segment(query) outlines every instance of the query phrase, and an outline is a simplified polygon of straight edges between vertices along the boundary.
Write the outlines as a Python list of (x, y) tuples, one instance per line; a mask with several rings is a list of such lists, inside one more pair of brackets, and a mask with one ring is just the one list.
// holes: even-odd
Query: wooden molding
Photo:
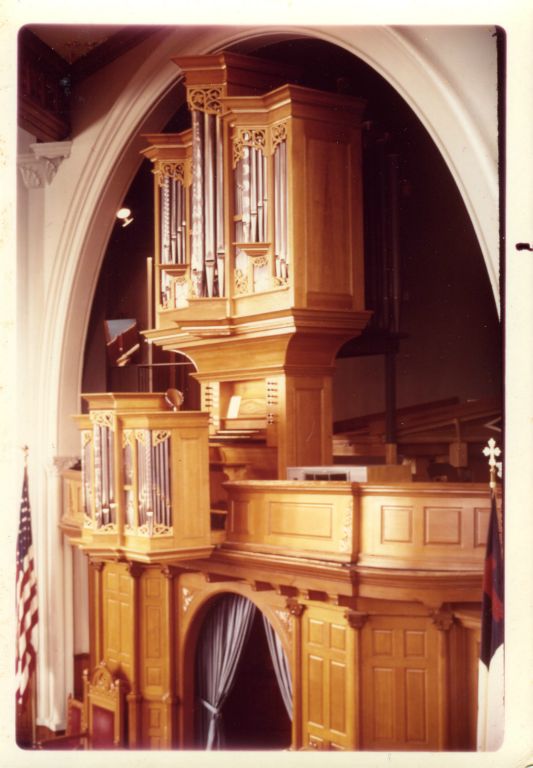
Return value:
[(439, 631), (449, 631), (454, 623), (454, 616), (453, 611), (441, 608), (440, 609), (433, 611), (431, 615), (433, 623)]
[(350, 627), (357, 630), (362, 629), (369, 617), (369, 613), (361, 612), (349, 609), (344, 613), (344, 617), (345, 617)]
[(294, 598), (288, 598), (286, 602), (286, 607), (292, 617), (300, 618), (305, 610), (306, 606), (299, 602)]

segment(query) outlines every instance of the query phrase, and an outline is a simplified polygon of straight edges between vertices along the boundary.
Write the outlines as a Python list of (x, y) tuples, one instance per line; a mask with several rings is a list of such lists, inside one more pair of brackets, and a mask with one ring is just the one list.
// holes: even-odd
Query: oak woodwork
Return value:
[(126, 711), (125, 696), (127, 689), (127, 685), (124, 680), (111, 672), (106, 663), (102, 661), (92, 672), (90, 676), (88, 670), (84, 671), (84, 704), (86, 708), (87, 728), (87, 738), (89, 748), (119, 748), (131, 742), (126, 733)]
[[(321, 92), (284, 82), (282, 69), (267, 61), (223, 53), (205, 57), (179, 57), (174, 60), (183, 73), (189, 108), (196, 114), (217, 115), (217, 153), (221, 152), (223, 208), (223, 244), (224, 282), (217, 295), (202, 297), (195, 291), (190, 242), (186, 243), (186, 257), (176, 266), (161, 256), (160, 237), (162, 217), (159, 190), (162, 176), (172, 177), (180, 166), (179, 176), (187, 201), (184, 221), (188, 232), (195, 227), (192, 216), (190, 163), (196, 163), (194, 129), (191, 149), (191, 133), (147, 135), (148, 146), (142, 153), (153, 163), (155, 178), (156, 328), (145, 331), (146, 338), (167, 350), (184, 352), (194, 363), (202, 394), (202, 407), (210, 412), (210, 434), (215, 436), (221, 429), (256, 428), (264, 432), (266, 444), (277, 451), (276, 476), (282, 478), (289, 465), (332, 463), (332, 428), (331, 384), (335, 354), (344, 343), (361, 332), (370, 317), (364, 306), (361, 140), (362, 101), (345, 95)], [(257, 153), (264, 172), (266, 219), (263, 242), (236, 242), (236, 227), (245, 215), (237, 209), (236, 194), (239, 184), (236, 167), (244, 149)], [(238, 418), (228, 418), (227, 407), (230, 397), (239, 396), (243, 386), (247, 387)], [(281, 145), (286, 155), (286, 171), (276, 171), (274, 156)], [(277, 215), (286, 203), (286, 226)], [(263, 270), (261, 281), (254, 282), (255, 268)], [(258, 405), (254, 413), (244, 408), (253, 400)], [(213, 215), (205, 198), (205, 216)], [(286, 246), (276, 251), (279, 236)], [(278, 269), (280, 258), (289, 271)]]
[(367, 565), (429, 570), (446, 569), (479, 570), (485, 553), (487, 528), (490, 510), (490, 501), (485, 485), (469, 483), (465, 484), (451, 483), (413, 483), (406, 486), (399, 485), (378, 487), (367, 486), (361, 496), (361, 550), (358, 562), (363, 566)]
[[(224, 202), (221, 282), (204, 298), (191, 262), (193, 133), (148, 135), (144, 155), (153, 163), (156, 230), (156, 324), (144, 336), (164, 349), (183, 352), (195, 365), (203, 412), (170, 412), (163, 393), (86, 394), (90, 414), (80, 416), (85, 489), (74, 474), (64, 476), (62, 530), (69, 540), (90, 554), (91, 667), (102, 661), (127, 684), (128, 747), (152, 749), (194, 748), (197, 700), (195, 686), (196, 645), (214, 600), (230, 592), (247, 597), (264, 613), (279, 636), (289, 662), (293, 687), (292, 750), (437, 750), (473, 748), (482, 574), (490, 504), (487, 486), (468, 483), (417, 483), (382, 477), (366, 483), (284, 480), (288, 467), (332, 464), (332, 378), (337, 350), (365, 328), (361, 180), (361, 101), (337, 94), (326, 94), (282, 82), (277, 66), (238, 55), (223, 53), (205, 57), (177, 57), (190, 107), (219, 115), (215, 131)], [(237, 164), (242, 146), (253, 149), (266, 175), (267, 200), (287, 198), (287, 259), (280, 270), (271, 210), (260, 241), (240, 242), (236, 235), (246, 230), (238, 209)], [(139, 455), (148, 456), (136, 431), (168, 433), (173, 525), (140, 524), (143, 499)], [(180, 264), (162, 260), (160, 180), (179, 176), (187, 232)], [(112, 431), (110, 471), (115, 483), (111, 521), (102, 526), (97, 507), (100, 465), (95, 459), (96, 426)], [(381, 427), (372, 422), (357, 438), (371, 454)], [(280, 174), (272, 154), (275, 142), (285, 142), (288, 172)], [(424, 427), (426, 414), (418, 415), (410, 427)]]
[(446, 688), (445, 674), (439, 664), (440, 640), (438, 631), (428, 618), (381, 616), (372, 616), (362, 629), (362, 670), (363, 688), (362, 727), (362, 748), (388, 750), (435, 750), (442, 748), (443, 714), (440, 704)]
[(81, 532), (83, 525), (83, 507), (81, 475), (80, 471), (75, 469), (68, 469), (62, 472), (62, 514), (60, 524), (61, 529), (71, 544), (79, 543)]
[(354, 634), (342, 609), (326, 607), (309, 603), (302, 619), (302, 744), (316, 749), (339, 750), (358, 748), (358, 735), (356, 725), (356, 713), (357, 691), (355, 686), (354, 661), (356, 654), (356, 642)]
[[(208, 414), (198, 412), (169, 410), (163, 393), (108, 393), (84, 396), (89, 405), (89, 414), (76, 417), (84, 443), (89, 445), (91, 459), (86, 463), (86, 474), (90, 476), (89, 488), (84, 490), (86, 500), (81, 534), (82, 548), (93, 555), (111, 550), (118, 554), (128, 554), (135, 559), (149, 562), (157, 558), (175, 559), (182, 555), (207, 555), (211, 550), (208, 471)], [(140, 490), (139, 445), (146, 441), (146, 434), (153, 445), (163, 441), (168, 444), (168, 464), (163, 471), (151, 458), (152, 476), (151, 484), (160, 494), (162, 482), (170, 485), (169, 516), (162, 525), (155, 522), (152, 529), (140, 520), (141, 497)], [(108, 461), (113, 468), (113, 492), (115, 516), (107, 525), (97, 504), (99, 482), (96, 466), (96, 450), (91, 431), (96, 424), (104, 424), (113, 439), (113, 454)], [(131, 479), (126, 477), (126, 447), (130, 449), (130, 465)]]

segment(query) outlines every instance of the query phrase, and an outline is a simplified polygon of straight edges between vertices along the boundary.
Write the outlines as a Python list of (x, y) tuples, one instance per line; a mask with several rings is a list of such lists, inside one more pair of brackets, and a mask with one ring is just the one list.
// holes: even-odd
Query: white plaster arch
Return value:
[[(78, 436), (70, 415), (78, 411), (85, 336), (100, 266), (114, 220), (110, 212), (117, 209), (139, 164), (139, 131), (159, 130), (173, 110), (168, 98), (179, 73), (170, 59), (172, 55), (202, 54), (223, 49), (235, 43), (298, 36), (313, 36), (339, 45), (368, 62), (398, 90), (426, 127), (445, 158), (461, 192), (478, 237), (498, 305), (498, 198), (496, 146), (479, 115), (469, 107), (468, 92), (480, 85), (451, 76), (441, 40), (423, 41), (418, 31), (381, 27), (275, 27), (182, 27), (158, 32), (152, 39), (140, 66), (127, 56), (119, 90), (110, 78), (108, 108), (92, 122), (84, 123), (84, 112), (80, 110), (80, 126), (73, 142), (71, 157), (61, 166), (53, 185), (46, 190), (46, 204), (51, 218), (43, 247), (49, 264), (37, 376), (37, 397), (33, 405), (38, 437), (37, 462), (43, 469), (60, 457), (78, 453)], [(51, 637), (44, 637), (40, 698), (41, 722), (53, 726), (63, 709), (64, 691), (48, 688), (47, 679), (63, 680), (66, 672), (57, 669), (69, 656), (69, 638), (60, 610)], [(44, 523), (49, 529), (56, 528), (59, 507), (59, 490), (43, 472), (38, 491)], [(50, 535), (41, 554), (47, 563), (55, 563), (57, 568), (46, 581), (61, 586), (63, 553), (58, 538)], [(47, 634), (45, 621), (41, 623), (41, 633)]]

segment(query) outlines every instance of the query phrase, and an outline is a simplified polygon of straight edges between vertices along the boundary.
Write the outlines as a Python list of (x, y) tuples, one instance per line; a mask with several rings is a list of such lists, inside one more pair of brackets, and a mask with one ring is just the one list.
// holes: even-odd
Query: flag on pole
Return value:
[(503, 561), (498, 522), (495, 488), (491, 488), (491, 505), (483, 583), (481, 637), (478, 686), (478, 750), (496, 750), (502, 745), (504, 726), (504, 601), (503, 578)]
[(17, 703), (21, 704), (24, 700), (28, 691), (31, 678), (36, 666), (36, 630), (38, 619), (37, 588), (33, 554), (31, 518), (31, 512), (29, 500), (27, 467), (25, 465), (17, 542), (16, 585), (17, 619), (16, 665)]

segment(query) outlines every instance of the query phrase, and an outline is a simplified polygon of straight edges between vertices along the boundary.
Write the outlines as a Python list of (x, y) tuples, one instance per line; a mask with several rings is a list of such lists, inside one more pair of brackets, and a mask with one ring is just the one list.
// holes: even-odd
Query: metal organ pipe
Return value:
[(185, 243), (186, 223), (186, 207), (185, 190), (182, 184), (178, 182), (179, 204), (178, 235), (178, 259), (180, 264), (186, 263), (186, 247)]
[(242, 230), (243, 242), (250, 243), (250, 171), (249, 150), (248, 146), (243, 148), (242, 171)]
[(108, 483), (108, 458), (107, 451), (108, 447), (107, 442), (107, 438), (104, 427), (100, 426), (98, 427), (99, 435), (99, 440), (101, 448), (102, 476), (101, 482), (102, 486), (102, 521), (105, 526), (109, 522), (108, 518), (109, 510)]
[(145, 456), (144, 431), (139, 434), (143, 436), (137, 443), (138, 450), (137, 451), (138, 488), (139, 526), (143, 526), (146, 522), (146, 511), (147, 507), (146, 492), (146, 463)]
[(204, 231), (204, 199), (203, 176), (203, 156), (204, 150), (202, 113), (193, 109), (192, 114), (192, 209), (192, 243), (191, 266), (191, 276), (194, 294), (198, 297), (202, 296), (203, 289)]
[(170, 200), (170, 179), (165, 175), (160, 193), (161, 209), (161, 259), (162, 263), (170, 263), (169, 224)]
[(170, 476), (169, 453), (169, 440), (166, 440), (163, 445), (163, 450), (164, 494), (165, 516), (166, 525), (172, 526), (170, 487)]
[(152, 435), (150, 430), (145, 430), (146, 442), (146, 451), (145, 455), (146, 463), (146, 490), (147, 508), (146, 513), (147, 517), (148, 531), (150, 535), (153, 533), (153, 501), (152, 462)]
[(114, 494), (114, 432), (110, 427), (105, 428), (108, 445), (107, 455), (109, 468), (108, 475), (109, 488), (108, 492), (109, 502), (109, 522), (116, 523), (116, 508)]
[(275, 265), (276, 277), (281, 278), (281, 222), (280, 199), (280, 155), (279, 146), (275, 148), (274, 157), (274, 233), (275, 255)]
[(257, 237), (256, 233), (257, 231), (257, 150), (251, 147), (250, 152), (250, 227), (249, 242), (257, 242)]
[(224, 203), (223, 142), (222, 127), (220, 116), (216, 115), (215, 119), (216, 173), (216, 241), (217, 264), (218, 295), (222, 297), (225, 293), (225, 249), (224, 226)]
[(276, 277), (284, 279), (288, 278), (288, 260), (287, 237), (288, 218), (287, 215), (287, 165), (286, 142), (282, 141), (276, 146), (274, 157), (275, 230)]
[(215, 222), (214, 218), (215, 210), (215, 163), (214, 116), (204, 112), (204, 209), (204, 223), (205, 227), (204, 234), (204, 242), (205, 246), (204, 259), (206, 279), (207, 296), (212, 298), (214, 286), (215, 246)]
[(169, 229), (170, 251), (170, 262), (174, 264), (176, 263), (176, 198), (176, 184), (174, 178), (169, 178), (169, 204), (170, 212)]
[(98, 424), (93, 424), (93, 431), (94, 455), (94, 467), (95, 509), (95, 515), (97, 528), (101, 525), (102, 505), (102, 459), (101, 452), (100, 429)]
[(288, 270), (287, 265), (288, 261), (287, 246), (287, 165), (286, 142), (282, 141), (280, 145), (280, 199), (281, 219), (280, 223), (281, 233), (281, 266), (282, 264), (281, 274), (282, 278), (288, 278)]
[(236, 232), (235, 237), (237, 242), (243, 242), (242, 219), (242, 201), (243, 195), (242, 172), (242, 160), (238, 160), (235, 170), (235, 215), (237, 219), (236, 224)]

